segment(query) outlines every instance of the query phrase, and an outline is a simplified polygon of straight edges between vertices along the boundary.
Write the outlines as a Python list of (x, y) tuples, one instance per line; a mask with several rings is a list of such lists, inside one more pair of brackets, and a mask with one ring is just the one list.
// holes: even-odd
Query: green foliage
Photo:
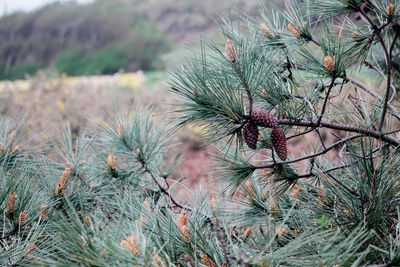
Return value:
[(8, 15), (0, 18), (0, 29), (4, 32), (0, 46), (0, 60), (5, 63), (0, 66), (0, 78), (7, 79), (16, 79), (23, 78), (25, 73), (34, 74), (38, 68), (53, 67), (54, 61), (58, 71), (74, 75), (111, 74), (121, 69), (128, 71), (155, 69), (161, 67), (160, 55), (170, 49), (169, 42), (163, 33), (152, 23), (142, 17), (127, 3), (123, 1), (97, 1), (93, 3), (82, 6), (75, 3), (57, 3), (49, 5), (32, 13)]
[[(265, 227), (269, 240), (255, 238), (254, 243), (246, 242), (252, 249), (244, 250), (254, 252), (253, 263), (266, 263), (278, 266), (325, 265), (355, 266), (386, 263), (390, 266), (398, 264), (392, 234), (398, 226), (399, 197), (397, 175), (399, 141), (397, 136), (399, 121), (397, 108), (390, 103), (396, 96), (391, 85), (392, 65), (389, 61), (395, 59), (396, 40), (399, 35), (397, 25), (399, 1), (383, 1), (366, 5), (361, 1), (288, 1), (285, 11), (271, 15), (262, 7), (262, 22), (241, 14), (241, 23), (237, 25), (228, 20), (221, 19), (227, 44), (202, 42), (204, 46), (188, 64), (173, 74), (172, 91), (182, 96), (181, 108), (176, 111), (179, 125), (195, 123), (206, 129), (205, 138), (229, 140), (216, 153), (216, 181), (223, 180), (227, 190), (231, 190), (237, 197), (234, 210), (228, 208), (230, 220), (238, 220), (238, 226)], [(251, 110), (257, 107), (267, 109), (276, 119), (290, 139), (299, 140), (310, 133), (317, 133), (317, 139), (311, 138), (309, 149), (291, 152), (300, 156), (278, 161), (273, 144), (270, 137), (270, 130), (258, 123), (260, 132), (256, 152), (243, 145), (242, 129), (245, 123), (257, 123), (251, 116)], [(371, 89), (352, 77), (364, 72), (364, 64), (383, 77), (385, 92), (381, 98), (378, 87)], [(328, 142), (320, 135), (323, 128), (346, 132), (349, 137), (345, 138), (331, 132), (340, 141)], [(386, 135), (391, 136), (393, 144), (374, 142)], [(354, 13), (364, 18), (364, 23), (353, 22)], [(358, 94), (361, 89), (375, 99)], [(327, 153), (335, 148), (341, 148), (332, 156)], [(356, 86), (357, 90), (345, 85), (350, 82)], [(235, 101), (226, 98), (235, 92)], [(347, 94), (357, 94), (356, 101), (351, 95), (346, 99)], [(268, 247), (268, 252), (259, 252), (261, 248)], [(321, 242), (310, 241), (319, 236)], [(280, 144), (285, 144), (286, 140), (279, 140)], [(332, 17), (343, 14), (347, 17)]]
[(3, 70), (0, 74), (0, 79), (15, 80), (20, 79), (24, 79), (26, 75), (35, 75), (37, 72), (41, 67), (40, 65), (33, 63), (22, 63), (11, 66), (7, 72), (5, 72), (5, 64), (2, 62), (0, 62), (0, 69)]
[(110, 74), (118, 72), (121, 69), (129, 69), (129, 60), (126, 56), (127, 51), (125, 51), (116, 47), (112, 47), (110, 48), (91, 53), (87, 53), (83, 50), (78, 51), (76, 50), (65, 52), (62, 54), (56, 63), (56, 67), (59, 73), (64, 73), (74, 76), (83, 75)]

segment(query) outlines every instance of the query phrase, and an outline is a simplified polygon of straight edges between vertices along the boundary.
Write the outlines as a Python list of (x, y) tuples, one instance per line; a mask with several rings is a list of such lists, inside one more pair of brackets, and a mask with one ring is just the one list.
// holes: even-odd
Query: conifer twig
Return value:
[(373, 29), (375, 34), (377, 35), (384, 52), (386, 60), (387, 74), (387, 84), (384, 98), (383, 103), (383, 109), (378, 129), (380, 131), (382, 131), (383, 126), (388, 106), (390, 92), (391, 86), (391, 74), (392, 70), (391, 53), (386, 46), (382, 36), (381, 31), (387, 24), (385, 24), (379, 28), (377, 26), (361, 8), (360, 10), (360, 14), (366, 19)]
[(320, 115), (317, 122), (317, 125), (319, 125), (321, 121), (325, 111), (329, 97), (331, 91), (334, 85), (335, 79), (336, 78), (332, 78), (332, 80), (328, 88), (322, 108)]

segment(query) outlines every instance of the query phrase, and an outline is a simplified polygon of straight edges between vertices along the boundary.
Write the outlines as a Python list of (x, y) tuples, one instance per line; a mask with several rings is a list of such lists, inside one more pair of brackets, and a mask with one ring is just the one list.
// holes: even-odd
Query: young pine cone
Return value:
[(326, 56), (324, 59), (325, 67), (327, 71), (332, 72), (335, 70), (335, 65), (333, 60), (330, 56)]
[(389, 17), (393, 17), (394, 16), (395, 8), (393, 4), (389, 4), (387, 7), (387, 14)]
[(254, 124), (250, 122), (248, 122), (244, 125), (243, 130), (243, 136), (245, 141), (249, 148), (254, 149), (258, 148), (257, 147), (257, 143), (259, 132), (258, 127)]
[(287, 151), (286, 138), (285, 134), (281, 128), (274, 128), (271, 132), (271, 139), (274, 149), (281, 160), (285, 161), (287, 157)]
[(255, 109), (252, 111), (251, 118), (252, 120), (256, 125), (264, 127), (277, 128), (278, 126), (278, 124), (274, 117), (267, 111), (262, 109)]
[(227, 56), (229, 60), (233, 63), (237, 62), (236, 61), (236, 59), (235, 56), (236, 58), (234, 47), (231, 41), (231, 40), (228, 39), (226, 43), (225, 50)]

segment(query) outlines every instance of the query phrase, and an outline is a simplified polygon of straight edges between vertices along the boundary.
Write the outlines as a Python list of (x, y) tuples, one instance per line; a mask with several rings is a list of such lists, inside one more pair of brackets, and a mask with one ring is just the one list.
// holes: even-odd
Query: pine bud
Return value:
[(278, 212), (278, 206), (274, 204), (270, 206), (270, 211), (271, 215), (276, 216), (274, 215), (278, 215), (279, 210)]
[(266, 193), (265, 193), (261, 196), (261, 200), (263, 201), (267, 201), (269, 199), (270, 195), (267, 191)]
[(188, 226), (186, 225), (184, 226), (182, 226), (179, 230), (183, 237), (183, 241), (187, 243), (191, 242), (190, 241), (190, 231)]
[(149, 198), (146, 197), (143, 202), (143, 207), (145, 207), (147, 209), (151, 210), (151, 203), (149, 199)]
[(253, 186), (251, 182), (249, 181), (247, 181), (245, 185), (246, 185), (247, 190), (253, 198), (257, 198), (257, 194), (256, 194)]
[(24, 255), (27, 256), (31, 254), (37, 249), (37, 245), (35, 244), (33, 244), (29, 249), (27, 253)]
[(180, 233), (182, 234), (184, 242), (188, 243), (189, 241), (190, 243), (190, 233), (189, 229), (187, 225), (188, 225), (188, 219), (186, 213), (186, 211), (183, 211), (178, 220), (176, 224)]
[(288, 230), (285, 230), (287, 229), (281, 227), (277, 227), (277, 233), (278, 239), (283, 239), (281, 238), (289, 234)]
[(285, 161), (287, 157), (287, 149), (286, 138), (285, 134), (281, 128), (274, 128), (271, 132), (271, 139), (273, 146), (274, 149), (278, 156), (281, 160)]
[(141, 158), (140, 157), (140, 153), (141, 155), (140, 150), (138, 147), (136, 151), (137, 157)]
[(148, 222), (147, 217), (146, 219), (143, 215), (139, 217), (138, 222), (141, 224), (142, 228), (146, 228), (148, 224)]
[(250, 122), (248, 122), (244, 125), (243, 130), (243, 134), (244, 140), (248, 146), (248, 147), (252, 149), (256, 149), (257, 147), (257, 143), (259, 132), (258, 127), (252, 123)]
[(125, 240), (125, 238), (122, 238), (120, 245), (123, 249), (130, 251), (134, 256), (139, 256), (140, 254), (139, 247), (140, 249), (140, 244), (137, 239), (135, 235), (131, 235), (128, 240)]
[(205, 265), (209, 267), (218, 267), (216, 263), (203, 252), (202, 258), (201, 262)]
[(57, 186), (55, 194), (57, 197), (63, 191), (68, 181), (68, 179), (70, 175), (70, 169), (68, 168), (66, 168), (61, 177)]
[(299, 30), (298, 30), (296, 26), (295, 26), (290, 22), (289, 21), (288, 28), (289, 30), (295, 37), (300, 38), (301, 38), (301, 34)]
[(14, 154), (18, 153), (20, 151), (21, 147), (22, 146), (18, 145), (16, 146), (10, 149), (12, 150), (10, 152)]
[(86, 215), (85, 218), (85, 220), (87, 224), (91, 224), (92, 223), (91, 216), (90, 215)]
[(11, 146), (14, 142), (16, 140), (14, 140), (16, 135), (16, 131), (14, 130), (10, 133), (6, 146), (7, 147)]
[(269, 97), (268, 93), (265, 88), (264, 90), (263, 88), (262, 93), (262, 95), (265, 97)]
[(292, 196), (294, 200), (295, 198), (296, 200), (299, 199), (302, 191), (299, 187), (300, 186), (297, 185), (293, 186)]
[(246, 229), (243, 233), (241, 237), (243, 239), (247, 239), (252, 233), (253, 228), (251, 227), (250, 227)]
[(8, 201), (8, 211), (9, 213), (13, 213), (15, 211), (15, 207), (16, 201), (18, 197), (16, 193), (14, 192), (10, 197)]
[(262, 23), (260, 25), (261, 31), (265, 36), (269, 38), (273, 38), (277, 36), (270, 30), (270, 29), (266, 24)]
[(294, 230), (294, 234), (297, 236), (298, 236), (302, 233), (301, 232), (297, 226)]
[(317, 205), (320, 207), (324, 204), (325, 204), (326, 201), (325, 200), (327, 194), (325, 190), (323, 185), (321, 183), (320, 188), (318, 191), (318, 200), (319, 204)]
[(343, 211), (346, 215), (350, 217), (351, 216), (351, 212), (347, 209), (343, 209)]
[(389, 4), (387, 7), (387, 14), (389, 17), (393, 17), (394, 15), (395, 8), (393, 4)]
[(233, 63), (236, 61), (235, 56), (236, 56), (235, 53), (233, 45), (231, 41), (231, 40), (228, 39), (226, 43), (225, 50), (227, 56), (229, 60)]
[(22, 227), (26, 222), (26, 212), (24, 209), (24, 211), (20, 213), (18, 224)]
[(210, 201), (210, 205), (215, 212), (217, 205), (217, 199), (216, 201), (215, 197), (212, 197)]
[(335, 70), (335, 66), (333, 61), (331, 57), (330, 56), (326, 56), (324, 59), (325, 66), (327, 71), (332, 72)]
[(110, 154), (108, 157), (107, 162), (108, 167), (112, 170), (115, 170), (116, 168), (116, 159), (114, 154)]
[(153, 264), (154, 262), (153, 266), (157, 266), (160, 267), (164, 266), (163, 262), (160, 256), (154, 251), (152, 252), (153, 260)]
[(251, 116), (251, 120), (258, 126), (274, 128), (278, 127), (278, 124), (274, 117), (267, 111), (263, 109), (262, 109), (257, 108), (253, 110)]
[(121, 125), (118, 125), (117, 133), (120, 139), (123, 139), (126, 131), (125, 132), (125, 128), (120, 124)]
[(46, 218), (48, 213), (47, 209), (46, 211), (47, 205), (44, 203), (42, 203), (40, 207), (41, 214), (40, 221), (44, 221)]
[(108, 253), (107, 249), (104, 248), (101, 253), (100, 255), (101, 255), (103, 259), (108, 260), (110, 259), (109, 253)]

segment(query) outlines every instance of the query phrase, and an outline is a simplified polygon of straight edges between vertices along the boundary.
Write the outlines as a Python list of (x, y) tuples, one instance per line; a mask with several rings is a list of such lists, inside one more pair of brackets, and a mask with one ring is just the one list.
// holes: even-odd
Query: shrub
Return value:
[(23, 63), (12, 66), (10, 68), (6, 73), (5, 70), (5, 64), (0, 64), (0, 70), (3, 70), (0, 74), (0, 79), (14, 80), (23, 79), (24, 79), (26, 75), (35, 75), (40, 68), (41, 68), (38, 64), (32, 63)]

